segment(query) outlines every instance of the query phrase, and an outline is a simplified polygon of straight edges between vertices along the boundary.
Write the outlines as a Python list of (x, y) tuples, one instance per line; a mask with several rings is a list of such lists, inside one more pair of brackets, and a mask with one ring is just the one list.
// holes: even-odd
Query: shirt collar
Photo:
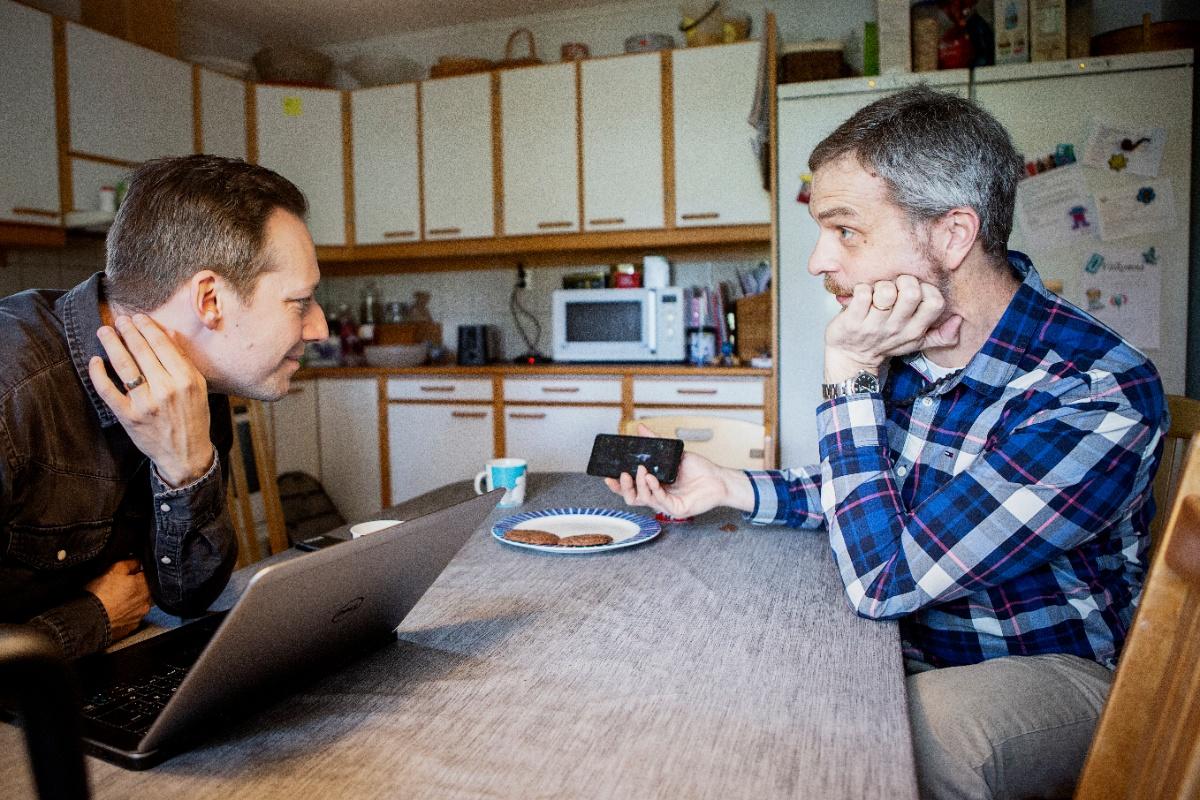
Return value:
[(104, 273), (98, 272), (67, 292), (60, 301), (62, 310), (61, 314), (70, 357), (88, 397), (103, 427), (109, 427), (118, 423), (118, 419), (96, 391), (89, 374), (88, 365), (94, 355), (103, 359), (110, 376), (116, 384), (118, 379), (96, 334), (103, 323), (100, 314), (100, 307), (104, 297)]

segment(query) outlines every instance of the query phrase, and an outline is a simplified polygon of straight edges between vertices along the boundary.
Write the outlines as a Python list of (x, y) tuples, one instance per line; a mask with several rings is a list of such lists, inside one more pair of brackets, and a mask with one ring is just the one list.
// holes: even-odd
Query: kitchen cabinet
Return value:
[(7, 0), (0, 1), (0, 76), (0, 109), (0, 153), (4, 153), (4, 173), (0, 188), (0, 222), (58, 226), (60, 220), (57, 140), (56, 135), (52, 19), (49, 15)]
[(321, 462), (318, 438), (319, 416), (318, 381), (294, 381), (287, 394), (282, 398), (269, 405), (277, 475), (292, 471), (301, 471), (321, 480)]
[(316, 380), (319, 402), (318, 433), (321, 481), (327, 493), (347, 520), (360, 520), (377, 513), (382, 506), (378, 390), (378, 381), (374, 378), (325, 378)]
[(67, 21), (65, 25), (68, 76), (70, 149), (74, 153), (113, 159), (134, 164), (158, 157), (192, 153), (194, 148), (193, 127), (192, 71), (189, 64)]
[(579, 166), (577, 112), (576, 67), (574, 62), (506, 70), (499, 73), (504, 235), (579, 232)]
[(344, 192), (342, 94), (335, 90), (260, 85), (256, 87), (256, 103), (258, 163), (278, 172), (296, 184), (304, 194), (309, 204), (308, 227), (316, 245), (344, 245), (346, 241)]
[(246, 109), (246, 84), (242, 81), (201, 67), (199, 71), (200, 97), (200, 136), (201, 152), (244, 160), (247, 156)]
[(430, 240), (488, 237), (496, 236), (493, 191), (492, 75), (486, 73), (425, 81), (421, 86), (422, 167), (424, 179), (424, 238)]
[(596, 433), (618, 433), (621, 420), (621, 380), (617, 378), (578, 376), (569, 378), (506, 378), (503, 383), (505, 456), (527, 459), (530, 471), (585, 471)]
[(760, 43), (747, 43), (671, 51), (676, 224), (681, 227), (710, 225), (765, 224), (770, 222), (770, 195), (763, 187), (760, 164), (750, 145), (755, 133), (747, 121), (754, 102)]
[(418, 241), (420, 237), (420, 193), (417, 83), (357, 90), (351, 94), (355, 227), (355, 244), (371, 244)]
[(683, 377), (663, 379), (638, 377), (633, 380), (634, 418), (657, 416), (688, 415), (726, 417), (764, 424), (765, 382), (762, 378), (733, 378)]
[(662, 130), (662, 55), (657, 52), (620, 57), (586, 60), (580, 63), (583, 194), (583, 225), (586, 232), (658, 228), (665, 226)]
[(451, 482), (473, 478), (493, 455), (493, 417), (491, 380), (481, 379), (406, 378), (388, 380), (387, 422), (391, 503), (398, 503)]

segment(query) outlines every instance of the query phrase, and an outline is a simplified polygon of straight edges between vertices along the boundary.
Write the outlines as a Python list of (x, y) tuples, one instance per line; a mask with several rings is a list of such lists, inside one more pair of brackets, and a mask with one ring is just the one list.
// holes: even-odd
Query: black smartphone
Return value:
[(315, 551), (320, 549), (347, 541), (347, 539), (337, 537), (327, 534), (323, 534), (296, 542), (294, 548), (307, 551)]
[(662, 483), (669, 484), (675, 481), (685, 444), (679, 439), (603, 434), (598, 434), (595, 439), (586, 473), (594, 476), (618, 478), (623, 472), (635, 476), (638, 465), (643, 466)]

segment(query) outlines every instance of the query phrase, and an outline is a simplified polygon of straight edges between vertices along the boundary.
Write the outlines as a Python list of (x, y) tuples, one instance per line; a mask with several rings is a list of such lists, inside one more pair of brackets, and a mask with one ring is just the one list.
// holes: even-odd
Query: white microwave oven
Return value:
[(552, 356), (555, 361), (578, 362), (683, 362), (685, 354), (683, 291), (675, 286), (651, 289), (628, 288), (555, 290), (552, 295)]

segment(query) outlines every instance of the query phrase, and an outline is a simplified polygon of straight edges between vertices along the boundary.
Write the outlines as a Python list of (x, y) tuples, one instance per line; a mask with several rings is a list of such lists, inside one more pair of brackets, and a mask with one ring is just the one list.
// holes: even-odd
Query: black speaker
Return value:
[(485, 365), (493, 361), (498, 355), (497, 351), (496, 332), (493, 326), (487, 325), (463, 325), (458, 327), (457, 364), (470, 366)]

